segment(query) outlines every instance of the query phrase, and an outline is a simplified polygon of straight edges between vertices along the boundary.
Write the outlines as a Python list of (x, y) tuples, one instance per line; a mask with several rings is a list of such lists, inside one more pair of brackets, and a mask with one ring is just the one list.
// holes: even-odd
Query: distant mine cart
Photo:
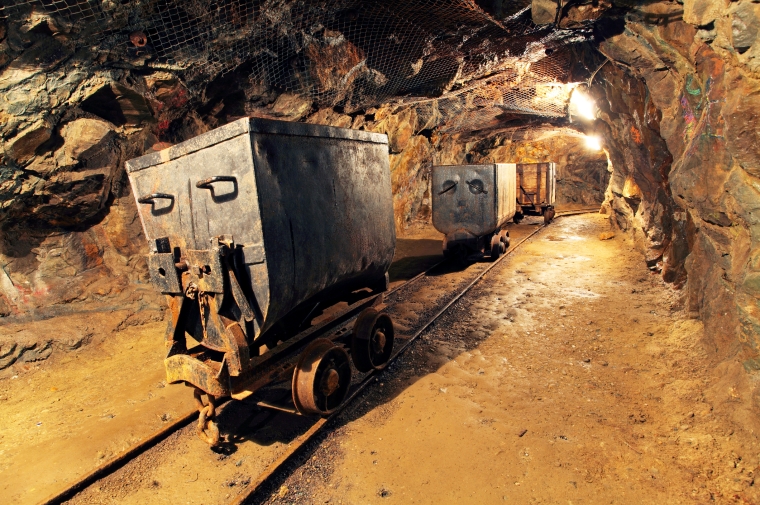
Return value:
[(525, 215), (543, 215), (546, 224), (552, 221), (555, 214), (554, 210), (556, 186), (556, 167), (554, 162), (548, 163), (521, 163), (516, 165), (517, 189), (517, 212), (514, 217), (514, 222), (519, 223)]
[[(292, 406), (301, 414), (329, 414), (341, 404), (351, 384), (351, 361), (360, 372), (382, 368), (391, 356), (394, 338), (393, 324), (389, 316), (379, 311), (396, 243), (386, 135), (321, 126), (244, 118), (162, 151), (128, 161), (127, 169), (149, 246), (148, 266), (153, 286), (166, 295), (170, 311), (165, 364), (168, 382), (194, 386), (201, 415), (200, 435), (212, 444), (219, 440), (212, 419), (215, 400), (223, 396), (242, 399), (266, 385), (280, 381), (292, 385)], [(315, 321), (324, 308), (343, 300), (349, 306)], [(352, 331), (337, 330), (358, 314)], [(202, 394), (208, 394), (209, 405), (203, 405)]]
[(464, 264), (472, 254), (489, 253), (492, 260), (496, 260), (509, 247), (509, 234), (505, 227), (506, 223), (515, 216), (516, 207), (515, 164), (487, 164), (483, 165), (462, 165), (434, 166), (432, 172), (432, 217), (435, 228), (445, 235), (443, 246), (444, 256), (453, 258)]

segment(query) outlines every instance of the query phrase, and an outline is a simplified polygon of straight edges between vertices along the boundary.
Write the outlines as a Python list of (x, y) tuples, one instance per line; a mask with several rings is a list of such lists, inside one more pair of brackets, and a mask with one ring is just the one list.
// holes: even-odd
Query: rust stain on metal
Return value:
[[(186, 383), (213, 397), (242, 397), (291, 371), (294, 377), (305, 371), (292, 358), (318, 336), (365, 307), (360, 304), (319, 325), (320, 331), (308, 331), (313, 311), (322, 304), (367, 287), (365, 297), (388, 289), (387, 272), (395, 250), (395, 231), (386, 135), (312, 125), (244, 118), (157, 153), (126, 162), (145, 233), (151, 247), (148, 263), (153, 286), (167, 296), (171, 316), (166, 335), (168, 352), (164, 363), (170, 383)], [(302, 412), (327, 414), (341, 403), (350, 379), (350, 361), (344, 349), (331, 344), (312, 358), (327, 367), (317, 375), (301, 374), (302, 380), (292, 382), (301, 392)], [(132, 40), (135, 45), (148, 42), (143, 35)], [(203, 439), (213, 440), (205, 426)]]
[(516, 193), (515, 164), (486, 164), (484, 165), (454, 165), (433, 167), (432, 182), (432, 214), (434, 227), (445, 235), (444, 244), (444, 255), (464, 262), (471, 253), (492, 252), (492, 259), (496, 259), (506, 247), (499, 235), (500, 230), (515, 215), (517, 199)]

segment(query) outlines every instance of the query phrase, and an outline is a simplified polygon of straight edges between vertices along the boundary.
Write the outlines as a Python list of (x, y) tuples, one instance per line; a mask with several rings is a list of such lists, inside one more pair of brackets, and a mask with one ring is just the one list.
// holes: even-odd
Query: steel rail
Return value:
[[(111, 474), (128, 463), (133, 459), (150, 449), (173, 433), (183, 428), (198, 418), (199, 413), (197, 409), (193, 409), (162, 428), (158, 431), (79, 479), (67, 487), (44, 500), (38, 505), (59, 505), (69, 500), (96, 482)], [(412, 284), (448, 260), (442, 260), (405, 282), (396, 286), (385, 293), (386, 297)], [(312, 431), (320, 428), (328, 418), (321, 418), (305, 433), (295, 440), (297, 446), (303, 445), (313, 435)], [(286, 462), (277, 463), (283, 458), (278, 458), (272, 465), (280, 466)], [(285, 459), (291, 455), (286, 452)]]
[[(312, 427), (289, 444), (286, 450), (274, 461), (231, 501), (228, 505), (245, 505), (250, 498), (275, 478), (278, 473), (292, 460), (307, 443), (316, 437), (329, 422), (333, 420), (371, 383), (371, 379), (383, 371), (371, 371), (345, 401), (328, 417), (318, 419)], [(481, 272), (462, 290), (419, 329), (393, 354), (388, 363), (392, 363), (418, 338), (440, 318), (452, 305), (458, 301), (489, 273), (494, 268), (521, 245), (546, 227), (545, 225), (537, 228), (512, 246), (499, 258)], [(598, 212), (598, 208), (593, 210), (578, 210), (559, 214), (554, 218), (587, 213)], [(436, 264), (407, 282), (413, 282), (446, 261), (445, 260)], [(391, 293), (407, 285), (406, 283), (389, 292)]]
[(445, 259), (436, 263), (424, 271), (418, 274), (412, 278), (401, 284), (396, 286), (383, 294), (385, 298), (410, 285), (428, 274), (437, 267), (443, 264), (449, 260)]
[[(56, 493), (40, 503), (40, 505), (57, 505), (66, 502), (96, 482), (111, 474), (168, 437), (197, 419), (199, 412), (195, 409), (180, 417), (101, 466), (90, 472), (66, 488)], [(268, 482), (311, 440), (367, 387), (371, 380), (383, 370), (370, 372), (337, 410), (328, 417), (319, 419), (305, 432), (289, 444), (285, 452), (276, 459), (233, 500), (229, 505), (242, 505)], [(481, 272), (476, 277), (406, 341), (391, 357), (388, 364), (396, 360), (408, 347), (455, 303), (460, 299), (489, 272), (521, 245), (546, 227), (545, 225), (537, 228), (512, 246), (499, 258)], [(428, 274), (433, 270), (450, 260), (442, 260), (410, 279), (385, 293), (386, 297), (414, 283)], [(591, 210), (576, 210), (559, 213), (554, 218), (597, 212), (598, 208)]]
[(165, 439), (173, 433), (186, 426), (198, 418), (199, 413), (196, 408), (168, 424), (147, 438), (138, 443), (108, 462), (85, 475), (68, 487), (43, 501), (40, 505), (57, 505), (65, 502), (96, 482), (111, 474)]

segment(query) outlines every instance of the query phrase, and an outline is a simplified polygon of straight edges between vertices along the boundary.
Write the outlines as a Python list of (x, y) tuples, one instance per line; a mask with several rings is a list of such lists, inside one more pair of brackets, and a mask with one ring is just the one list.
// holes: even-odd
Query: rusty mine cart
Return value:
[[(149, 246), (148, 264), (152, 285), (166, 296), (171, 315), (165, 337), (167, 348), (165, 365), (168, 382), (193, 386), (200, 412), (199, 435), (213, 445), (219, 443), (219, 432), (213, 420), (215, 404), (221, 398), (243, 399), (273, 382), (292, 385), (292, 411), (302, 414), (328, 415), (341, 404), (351, 386), (352, 364), (360, 373), (384, 367), (391, 355), (394, 339), (392, 318), (380, 311), (396, 242), (389, 165), (387, 136), (374, 133), (304, 124), (244, 118), (174, 146), (127, 162), (127, 169)], [(348, 307), (314, 317), (338, 301), (347, 302)], [(358, 314), (352, 330), (346, 325)]]
[(555, 162), (547, 163), (520, 163), (516, 165), (517, 197), (517, 211), (514, 216), (514, 222), (519, 223), (525, 215), (543, 215), (545, 224), (549, 224), (555, 216), (556, 168)]
[(505, 227), (506, 223), (515, 216), (516, 207), (515, 164), (485, 164), (483, 165), (458, 165), (434, 166), (432, 172), (432, 218), (434, 227), (445, 235), (443, 243), (443, 253), (445, 257), (454, 259), (461, 264), (466, 264), (473, 254), (490, 253), (490, 259), (494, 261), (505, 252), (509, 245), (509, 234)]

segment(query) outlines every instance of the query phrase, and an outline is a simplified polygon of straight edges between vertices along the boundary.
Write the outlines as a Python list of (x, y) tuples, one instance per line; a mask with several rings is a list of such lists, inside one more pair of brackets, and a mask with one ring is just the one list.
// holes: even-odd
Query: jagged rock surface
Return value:
[(625, 29), (601, 42), (599, 50), (613, 62), (602, 69), (597, 87), (605, 129), (604, 133), (614, 169), (607, 198), (617, 227), (633, 230), (652, 269), (662, 272), (665, 279), (680, 284), (686, 281), (687, 309), (704, 320), (709, 343), (719, 359), (739, 355), (748, 370), (759, 370), (758, 352), (760, 319), (758, 282), (760, 250), (756, 211), (760, 205), (757, 180), (760, 158), (757, 133), (760, 129), (760, 82), (758, 78), (756, 23), (760, 5), (749, 2), (735, 2), (727, 6), (706, 0), (686, 0), (681, 18), (679, 5), (664, 2), (647, 6), (643, 16), (628, 15)]
[[(759, 369), (760, 230), (757, 221), (760, 148), (757, 141), (760, 101), (760, 43), (757, 39), (760, 4), (744, 0), (727, 5), (709, 0), (685, 0), (683, 5), (666, 2), (652, 3), (633, 11), (609, 2), (567, 3), (560, 13), (540, 14), (538, 21), (574, 29), (596, 19), (595, 35), (600, 50), (610, 61), (593, 76), (591, 90), (601, 110), (594, 125), (570, 125), (588, 134), (602, 134), (609, 159), (581, 148), (576, 133), (549, 137), (536, 127), (533, 136), (516, 133), (515, 124), (528, 116), (497, 114), (479, 131), (467, 134), (447, 126), (460, 112), (450, 104), (446, 114), (434, 102), (370, 108), (320, 106), (313, 98), (271, 87), (253, 75), (245, 64), (200, 84), (176, 69), (146, 66), (144, 55), (119, 60), (125, 51), (103, 54), (73, 43), (65, 29), (41, 15), (22, 25), (0, 25), (0, 267), (0, 316), (53, 311), (73, 301), (107, 303), (161, 303), (145, 283), (144, 242), (122, 166), (125, 160), (181, 141), (238, 118), (250, 115), (364, 129), (389, 134), (394, 201), (398, 229), (430, 214), (429, 175), (432, 164), (490, 161), (558, 161), (560, 203), (597, 203), (606, 187), (606, 206), (616, 227), (633, 233), (648, 265), (677, 287), (685, 286), (687, 309), (704, 319), (718, 358), (740, 353), (748, 369)], [(327, 94), (336, 93), (339, 79), (352, 78), (377, 81), (381, 77), (362, 67), (363, 50), (329, 29), (304, 40), (308, 71), (294, 74), (301, 84)], [(425, 65), (450, 61), (431, 41)], [(455, 76), (423, 92), (432, 96), (451, 86)], [(584, 56), (591, 69), (604, 62), (589, 51)], [(498, 68), (484, 56), (479, 76)], [(462, 117), (471, 102), (461, 95)]]

